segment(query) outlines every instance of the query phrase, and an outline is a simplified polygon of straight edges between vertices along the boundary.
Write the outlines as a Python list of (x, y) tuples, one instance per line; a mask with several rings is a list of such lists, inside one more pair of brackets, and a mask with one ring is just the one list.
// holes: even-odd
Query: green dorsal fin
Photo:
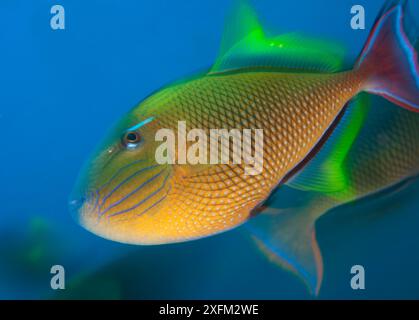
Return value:
[(320, 151), (306, 166), (289, 181), (286, 184), (291, 187), (299, 190), (320, 192), (327, 194), (344, 192), (348, 190), (351, 182), (346, 169), (345, 164), (346, 157), (358, 135), (363, 125), (369, 110), (369, 97), (365, 94), (361, 94), (352, 101), (341, 121)]
[(309, 38), (295, 33), (283, 34), (279, 36), (269, 37), (259, 22), (255, 14), (248, 5), (241, 3), (233, 15), (228, 21), (223, 38), (219, 57), (211, 69), (210, 73), (226, 72), (244, 68), (271, 68), (289, 70), (296, 70), (316, 72), (335, 72), (341, 70), (344, 58), (344, 51), (340, 45), (326, 41)]

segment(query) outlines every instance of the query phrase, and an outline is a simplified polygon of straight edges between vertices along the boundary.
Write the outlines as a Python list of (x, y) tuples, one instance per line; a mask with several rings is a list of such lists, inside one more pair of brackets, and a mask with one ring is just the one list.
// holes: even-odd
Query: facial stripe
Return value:
[(135, 205), (131, 207), (118, 212), (112, 214), (108, 216), (109, 218), (112, 217), (126, 213), (137, 208), (155, 195), (159, 193), (162, 189), (163, 190), (168, 180), (169, 174), (167, 174), (163, 181), (161, 186), (156, 190), (143, 199)]
[(115, 179), (124, 171), (130, 167), (134, 165), (146, 161), (142, 159), (141, 160), (137, 160), (130, 163), (124, 166), (117, 170), (117, 172), (105, 183), (100, 187), (97, 190), (97, 192), (99, 192), (105, 188), (108, 185)]
[(99, 210), (100, 211), (103, 207), (107, 199), (108, 199), (121, 187), (132, 179), (138, 175), (154, 168), (158, 166), (157, 165), (153, 165), (148, 167), (142, 168), (139, 170), (138, 170), (126, 178), (113, 188), (103, 199), (100, 205)]
[(98, 206), (100, 198), (100, 194), (99, 191), (95, 191), (95, 200), (94, 205), (92, 211), (94, 211)]
[(168, 195), (171, 189), (171, 187), (170, 185), (167, 191), (163, 197), (162, 197), (150, 206), (141, 212), (142, 213), (137, 214), (137, 216), (140, 216), (147, 212), (147, 211), (151, 209), (164, 200)]
[(134, 194), (138, 192), (140, 190), (145, 186), (157, 178), (162, 174), (164, 170), (161, 170), (161, 171), (151, 177), (144, 182), (133, 190), (127, 194), (117, 201), (112, 204), (100, 214), (100, 216), (102, 216), (108, 212), (110, 210), (123, 202)]
[[(133, 166), (134, 165), (146, 161), (142, 159), (141, 160), (137, 160), (130, 163), (122, 167), (115, 173), (113, 175), (110, 179), (105, 182), (102, 186), (95, 190), (94, 195), (92, 191), (92, 199), (94, 197), (94, 202), (93, 206), (91, 210), (92, 211), (96, 210), (99, 205), (100, 196), (100, 192), (107, 186), (111, 184), (115, 179), (127, 169)], [(102, 206), (104, 202), (102, 202), (100, 206)]]

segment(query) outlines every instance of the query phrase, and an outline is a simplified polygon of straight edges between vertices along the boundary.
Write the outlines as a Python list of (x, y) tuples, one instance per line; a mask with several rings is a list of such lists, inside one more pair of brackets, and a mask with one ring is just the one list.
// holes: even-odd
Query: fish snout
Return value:
[(79, 218), (80, 211), (85, 203), (86, 199), (86, 197), (82, 196), (79, 197), (70, 199), (68, 204), (70, 213), (74, 219), (78, 220)]

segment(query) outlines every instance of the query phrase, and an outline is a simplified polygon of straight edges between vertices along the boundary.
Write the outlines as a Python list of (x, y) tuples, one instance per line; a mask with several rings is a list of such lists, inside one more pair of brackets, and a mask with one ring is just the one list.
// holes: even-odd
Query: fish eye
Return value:
[(128, 148), (134, 148), (138, 146), (138, 145), (141, 141), (141, 136), (138, 132), (134, 131), (129, 131), (125, 133), (122, 140), (123, 140), (123, 144)]

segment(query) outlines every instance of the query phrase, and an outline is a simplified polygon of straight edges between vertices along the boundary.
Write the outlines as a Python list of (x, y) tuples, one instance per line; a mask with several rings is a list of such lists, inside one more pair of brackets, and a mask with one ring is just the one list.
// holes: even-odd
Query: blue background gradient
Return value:
[[(216, 58), (226, 18), (232, 6), (232, 1), (160, 0), (147, 1), (127, 0), (58, 0), (1, 0), (0, 5), (0, 294), (0, 299), (31, 298), (123, 298), (272, 299), (311, 298), (298, 278), (270, 263), (257, 248), (244, 228), (196, 241), (178, 244), (146, 247), (129, 246), (102, 239), (87, 232), (73, 221), (68, 211), (68, 198), (82, 164), (110, 126), (143, 98), (163, 85), (184, 76), (209, 67)], [(319, 298), (419, 298), (419, 202), (416, 195), (419, 187), (412, 185), (401, 194), (378, 202), (347, 205), (320, 219), (317, 234), (324, 258), (325, 276)], [(315, 36), (339, 40), (346, 45), (348, 56), (353, 58), (358, 54), (383, 3), (379, 0), (254, 0), (254, 8), (267, 27), (281, 32), (298, 31)], [(350, 286), (350, 267), (361, 263), (366, 269), (366, 291), (353, 291)], [(54, 291), (50, 288), (50, 267), (57, 263), (66, 268), (66, 290)], [(366, 8), (366, 30), (351, 30), (350, 25), (350, 7), (357, 3)], [(55, 31), (50, 28), (50, 7), (55, 4), (64, 5), (66, 12), (66, 29)], [(413, 1), (414, 12), (419, 12), (419, 1)]]

